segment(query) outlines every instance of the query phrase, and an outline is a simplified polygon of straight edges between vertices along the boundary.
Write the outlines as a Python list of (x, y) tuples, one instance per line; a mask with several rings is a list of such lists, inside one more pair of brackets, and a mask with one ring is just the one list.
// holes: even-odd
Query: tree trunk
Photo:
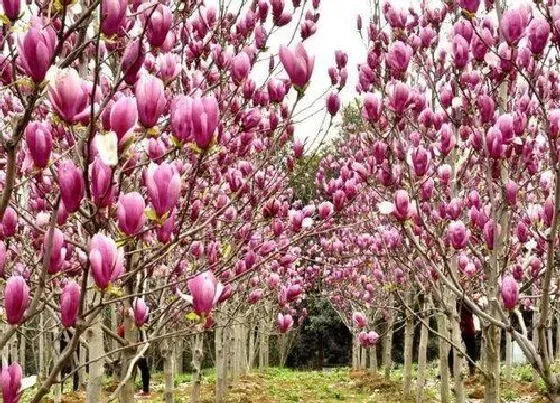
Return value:
[(44, 314), (42, 311), (39, 315), (39, 325), (40, 329), (39, 338), (39, 366), (38, 377), (40, 382), (46, 377), (45, 370), (45, 353), (44, 340), (45, 334), (43, 329), (45, 329), (44, 318)]
[(279, 366), (280, 368), (284, 368), (287, 359), (288, 341), (288, 334), (286, 333), (284, 334), (278, 334), (278, 339), (279, 361)]
[(391, 355), (392, 349), (393, 327), (393, 314), (394, 313), (390, 312), (387, 319), (386, 333), (385, 337), (383, 341), (383, 351), (382, 364), (384, 368), (384, 376), (387, 380), (390, 378), (391, 364), (392, 366)]
[[(426, 375), (427, 357), (428, 331), (428, 327), (421, 323), (419, 344), (418, 351), (418, 367), (416, 391), (416, 402), (421, 403), (424, 399), (424, 391)], [(426, 313), (430, 303), (422, 298), (419, 305), (420, 317), (422, 321), (426, 321), (428, 316)]]
[[(413, 351), (414, 337), (414, 316), (406, 309), (404, 310), (406, 316), (405, 323), (404, 358), (404, 377), (403, 381), (404, 385), (404, 395), (409, 396), (411, 392), (412, 376)], [(405, 302), (409, 309), (413, 309), (412, 302), (413, 294), (409, 291), (406, 296)]]
[[(487, 375), (484, 380), (484, 387), (485, 391), (484, 396), (484, 402), (489, 403), (498, 402), (500, 399), (500, 329), (496, 326), (488, 324), (484, 329), (484, 335), (486, 340), (485, 347), (485, 363)], [(499, 308), (497, 305), (499, 301), (496, 300), (490, 301), (489, 312), (492, 317), (497, 317)]]
[(556, 317), (556, 360), (560, 361), (560, 315), (559, 313)]
[(227, 341), (227, 336), (225, 336), (225, 328), (221, 326), (217, 327), (215, 332), (216, 366), (217, 377), (216, 386), (216, 402), (221, 403), (225, 401), (226, 393), (227, 369), (227, 363), (224, 349), (225, 351), (224, 335)]
[[(441, 383), (440, 388), (441, 403), (449, 403), (449, 379), (448, 356), (448, 350), (449, 346), (447, 342), (443, 338), (439, 338), (439, 357), (440, 363), (439, 363)], [(447, 319), (444, 314), (440, 314), (437, 319), (437, 323), (438, 333), (446, 336), (448, 335), (447, 324)]]
[(506, 381), (510, 382), (511, 381), (512, 369), (512, 337), (510, 332), (506, 332), (506, 360), (505, 375)]
[(169, 342), (165, 342), (163, 351), (164, 355), (164, 365), (163, 369), (164, 373), (164, 398), (166, 403), (174, 403), (174, 385), (175, 365), (174, 346), (169, 345)]
[(259, 342), (258, 340), (259, 346), (259, 371), (263, 371), (268, 365), (268, 352), (269, 348), (268, 341), (269, 338), (268, 333), (268, 328), (266, 325), (266, 319), (261, 318), (259, 324), (258, 332)]
[[(120, 377), (121, 381), (126, 377), (128, 369), (134, 359), (136, 352), (136, 347), (131, 347), (122, 351), (120, 363)], [(119, 403), (133, 403), (135, 400), (134, 396), (135, 394), (135, 388), (134, 377), (130, 377), (121, 389), (119, 393)], [(129, 344), (134, 345), (137, 341), (137, 331), (132, 318), (129, 314), (125, 314), (124, 318), (125, 338)], [(128, 313), (129, 311), (130, 305), (126, 300), (123, 312)]]
[[(101, 395), (104, 372), (103, 359), (101, 358), (104, 354), (103, 335), (101, 325), (102, 315), (99, 313), (97, 319), (87, 331), (87, 341), (89, 353), (89, 373), (87, 385), (87, 402), (102, 402)], [(93, 292), (90, 298), (90, 303), (93, 298)], [(89, 280), (91, 285), (92, 280)]]
[(359, 369), (359, 352), (360, 346), (358, 342), (356, 337), (352, 337), (352, 370), (356, 371), (357, 370)]
[(254, 325), (250, 322), (249, 326), (248, 355), (247, 370), (249, 371), (253, 369), (255, 357), (255, 352), (256, 352), (255, 348), (256, 340), (255, 333), (255, 329)]
[(184, 342), (183, 337), (180, 337), (175, 340), (174, 345), (174, 350), (175, 350), (174, 354), (176, 362), (175, 363), (175, 373), (177, 374), (181, 374), (184, 372), (183, 361), (183, 356)]
[(193, 382), (191, 400), (192, 402), (196, 403), (200, 402), (201, 376), (201, 371), (203, 352), (203, 333), (196, 333), (194, 337), (192, 348), (192, 360), (193, 374), (192, 378)]
[(19, 353), (20, 351), (19, 363), (22, 367), (23, 375), (25, 378), (26, 370), (25, 372), (26, 366), (26, 344), (25, 329), (22, 325), (21, 330), (20, 340)]
[(450, 300), (450, 307), (454, 318), (452, 322), (452, 328), (451, 330), (453, 343), (458, 347), (453, 349), (453, 364), (454, 386), (455, 402), (462, 403), (465, 401), (463, 377), (465, 356), (464, 355), (464, 349), (462, 345), (462, 340), (460, 326), (460, 319), (456, 309), (455, 297)]
[(377, 351), (377, 347), (374, 345), (369, 348), (369, 364), (368, 368), (369, 368), (371, 372), (377, 372), (378, 370)]
[(365, 371), (367, 368), (367, 359), (368, 349), (361, 347), (360, 350), (360, 370)]

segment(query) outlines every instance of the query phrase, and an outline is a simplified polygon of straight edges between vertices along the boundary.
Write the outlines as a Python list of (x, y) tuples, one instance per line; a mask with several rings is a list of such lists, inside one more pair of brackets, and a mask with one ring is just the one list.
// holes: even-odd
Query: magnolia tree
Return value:
[[(365, 28), (358, 17), (358, 28), (368, 44), (367, 60), (358, 66), (362, 118), (339, 160), (328, 156), (317, 177), (339, 214), (336, 219), (349, 225), (368, 220), (370, 237), (389, 240), (393, 250), (366, 270), (370, 282), (378, 264), (386, 280), (402, 286), (392, 293), (397, 299), (413, 287), (428, 290), (437, 307), (445, 313), (434, 332), (453, 346), (457, 359), (462, 348), (457, 303), (459, 299), (482, 321), (484, 401), (499, 401), (500, 367), (500, 333), (516, 341), (546, 386), (551, 400), (560, 401), (560, 381), (552, 366), (554, 355), (551, 327), (554, 319), (551, 307), (557, 300), (559, 278), (554, 254), (558, 244), (558, 210), (560, 203), (560, 182), (557, 143), (559, 131), (557, 55), (560, 37), (560, 6), (553, 1), (524, 2), (509, 5), (501, 1), (462, 0), (424, 3), (406, 10), (393, 1), (383, 5)], [(455, 360), (455, 400), (465, 401), (459, 359)], [(527, 331), (519, 302), (536, 309), (532, 333)], [(352, 252), (355, 235), (346, 234), (335, 241), (339, 250)], [(443, 377), (447, 377), (445, 348), (440, 350)], [(448, 400), (447, 383), (442, 381), (442, 400)], [(359, 275), (363, 263), (358, 262), (351, 276)], [(340, 267), (348, 257), (342, 254), (337, 263)]]
[[(294, 201), (287, 177), (303, 153), (303, 142), (294, 140), (294, 117), (313, 73), (314, 58), (302, 43), (316, 31), (319, 2), (286, 4), (281, 0), (243, 2), (232, 9), (199, 1), (155, 2), (100, 1), (43, 3), (3, 0), (4, 9), (1, 64), (2, 104), (0, 231), (0, 262), (3, 317), (0, 340), (3, 357), (1, 381), (4, 402), (17, 402), (21, 395), (22, 368), (17, 355), (25, 356), (25, 328), (38, 328), (41, 349), (49, 339), (57, 346), (47, 362), (41, 352), (39, 381), (31, 400), (37, 402), (62, 380), (62, 370), (73, 362), (71, 373), (79, 373), (87, 387), (87, 401), (100, 401), (105, 361), (113, 362), (119, 375), (117, 388), (108, 399), (134, 401), (132, 373), (136, 361), (151, 348), (158, 348), (164, 356), (166, 401), (173, 401), (173, 343), (185, 334), (192, 335), (194, 379), (193, 400), (199, 400), (203, 334), (207, 329), (215, 328), (218, 375), (218, 399), (222, 399), (228, 374), (241, 372), (256, 342), (266, 343), (269, 332), (287, 333), (306, 313), (299, 308), (307, 286), (319, 275), (318, 267), (298, 264), (304, 239), (329, 229), (332, 210)], [(293, 34), (284, 46), (267, 49), (274, 33)], [(340, 105), (336, 91), (329, 96), (330, 104)], [(67, 338), (64, 347), (57, 348), (62, 333)]]

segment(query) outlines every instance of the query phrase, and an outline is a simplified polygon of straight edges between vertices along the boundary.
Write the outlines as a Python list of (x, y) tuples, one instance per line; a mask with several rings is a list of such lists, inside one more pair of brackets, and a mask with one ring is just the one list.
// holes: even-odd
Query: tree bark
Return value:
[(192, 378), (193, 382), (191, 400), (192, 402), (196, 403), (200, 402), (201, 380), (201, 371), (203, 352), (203, 333), (198, 333), (193, 336), (192, 355), (192, 360), (193, 374)]
[[(123, 311), (125, 312), (124, 320), (125, 338), (129, 344), (134, 345), (137, 341), (137, 330), (132, 318), (128, 313), (129, 312), (130, 304), (126, 300)], [(120, 379), (123, 380), (126, 376), (129, 367), (134, 359), (136, 351), (136, 347), (131, 347), (122, 351), (120, 366)], [(119, 393), (119, 403), (133, 403), (134, 401), (135, 390), (134, 377), (130, 377), (121, 389)]]
[(356, 337), (354, 336), (352, 339), (352, 370), (354, 370), (355, 371), (359, 369), (359, 352), (360, 346), (358, 342)]
[(164, 359), (164, 398), (166, 403), (174, 403), (174, 385), (175, 365), (174, 346), (169, 345), (169, 341), (163, 342), (164, 348), (163, 347)]
[[(216, 328), (215, 335), (216, 363), (217, 380), (216, 385), (216, 402), (221, 403), (225, 401), (226, 395), (227, 367), (225, 356), (225, 345), (224, 340), (225, 328), (221, 326)], [(227, 335), (226, 338), (227, 341)]]
[[(404, 385), (404, 395), (408, 397), (411, 393), (412, 377), (413, 349), (414, 337), (414, 316), (405, 308), (404, 313), (406, 316), (405, 320), (404, 361), (404, 377), (403, 381)], [(405, 302), (410, 309), (413, 309), (412, 302), (413, 295), (410, 291), (406, 293)]]
[(390, 377), (390, 373), (392, 364), (391, 357), (392, 348), (393, 328), (393, 324), (394, 318), (392, 312), (389, 312), (387, 319), (386, 333), (383, 344), (383, 351), (382, 364), (384, 368), (384, 377), (388, 380)]
[[(449, 371), (447, 358), (448, 356), (448, 343), (443, 338), (439, 338), (439, 358), (440, 362), (439, 366), (440, 370), (440, 376), (441, 380), (440, 389), (441, 403), (449, 403)], [(439, 334), (448, 335), (447, 324), (447, 319), (444, 314), (439, 314), (437, 320), (437, 328)]]
[(369, 364), (368, 368), (369, 368), (371, 372), (377, 372), (378, 370), (377, 351), (377, 347), (374, 345), (369, 348)]
[(459, 348), (453, 348), (453, 365), (454, 387), (455, 403), (463, 403), (465, 399), (463, 377), (465, 356), (464, 355), (464, 350), (462, 346), (462, 340), (460, 326), (460, 319), (456, 309), (456, 305), (455, 298), (451, 298), (450, 303), (451, 304), (450, 308), (453, 315), (452, 328), (451, 330), (453, 343)]
[[(489, 403), (498, 402), (500, 399), (500, 330), (497, 326), (488, 324), (484, 329), (484, 335), (486, 340), (485, 347), (485, 366), (487, 376), (485, 376), (484, 383), (484, 387), (485, 391), (484, 396), (484, 402)], [(497, 299), (489, 302), (490, 315), (493, 317), (497, 317), (499, 308)]]
[(174, 355), (176, 360), (175, 365), (175, 373), (178, 374), (182, 374), (184, 370), (183, 361), (183, 354), (184, 344), (183, 337), (180, 337), (175, 340), (174, 344), (174, 348), (175, 350)]
[(255, 352), (256, 352), (255, 348), (256, 340), (255, 333), (255, 329), (254, 325), (250, 322), (248, 332), (249, 330), (248, 351), (248, 357), (247, 370), (249, 371), (253, 368), (255, 357)]
[(506, 332), (506, 358), (505, 377), (508, 382), (512, 381), (511, 380), (512, 370), (512, 337), (510, 332)]
[[(93, 403), (102, 401), (101, 396), (102, 386), (104, 374), (104, 369), (102, 357), (104, 355), (103, 334), (101, 326), (102, 315), (98, 313), (96, 320), (88, 330), (86, 338), (87, 339), (89, 354), (89, 361), (92, 361), (89, 365), (89, 374), (87, 386), (87, 402), (91, 402)], [(91, 292), (89, 299), (90, 304), (93, 300), (94, 296), (94, 292)], [(93, 280), (89, 279), (90, 285), (93, 285)]]
[(268, 365), (268, 352), (269, 348), (268, 341), (269, 336), (268, 335), (268, 328), (266, 324), (266, 318), (261, 318), (259, 322), (258, 334), (259, 338), (259, 371), (263, 371)]
[(556, 317), (556, 360), (559, 360), (560, 362), (560, 315), (559, 313)]
[(427, 296), (419, 299), (419, 307), (421, 322), (420, 335), (418, 351), (418, 366), (416, 390), (416, 402), (421, 403), (424, 399), (424, 391), (426, 374), (427, 360), (428, 327), (423, 324), (423, 321), (427, 320), (427, 316), (426, 312), (429, 306), (429, 302), (425, 300), (429, 297)]

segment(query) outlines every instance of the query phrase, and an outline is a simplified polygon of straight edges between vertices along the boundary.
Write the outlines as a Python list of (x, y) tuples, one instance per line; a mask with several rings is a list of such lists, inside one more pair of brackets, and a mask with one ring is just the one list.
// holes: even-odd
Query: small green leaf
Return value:
[(158, 220), (158, 217), (154, 209), (148, 208), (150, 209), (146, 209), (146, 216), (150, 221), (154, 221)]
[(200, 320), (200, 316), (193, 312), (189, 312), (185, 317), (188, 321), (198, 321)]

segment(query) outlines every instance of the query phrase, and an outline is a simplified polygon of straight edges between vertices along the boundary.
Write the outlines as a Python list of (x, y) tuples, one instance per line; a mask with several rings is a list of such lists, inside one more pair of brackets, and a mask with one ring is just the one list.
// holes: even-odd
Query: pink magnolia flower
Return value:
[(143, 298), (135, 298), (133, 304), (133, 308), (135, 323), (137, 327), (141, 327), (147, 322), (149, 311), (149, 309)]
[(6, 403), (18, 403), (21, 395), (20, 391), (22, 383), (23, 372), (21, 366), (16, 362), (14, 362), (8, 366), (3, 368), (0, 374), (0, 384), (2, 392), (3, 402)]
[(119, 197), (117, 214), (118, 218), (118, 223), (119, 229), (128, 235), (135, 235), (142, 229), (146, 221), (145, 208), (145, 201), (141, 194), (137, 192), (132, 192), (130, 193), (124, 194)]
[(278, 313), (277, 319), (277, 323), (278, 329), (280, 333), (285, 333), (289, 331), (293, 326), (293, 320), (292, 316), (288, 314), (284, 315), (282, 313)]
[(367, 326), (367, 319), (363, 313), (359, 312), (354, 312), (352, 315), (352, 321), (355, 327), (358, 328), (363, 328)]
[(17, 20), (19, 17), (21, 6), (21, 0), (2, 0), (2, 4), (4, 12), (4, 13), (8, 18), (12, 22)]
[(81, 169), (76, 166), (72, 161), (67, 160), (61, 163), (58, 170), (58, 180), (62, 201), (63, 201), (65, 210), (69, 213), (75, 212), (79, 209), (80, 203), (84, 195), (84, 181)]
[(98, 207), (103, 208), (110, 206), (113, 202), (116, 189), (112, 182), (112, 170), (110, 166), (103, 163), (98, 156), (90, 166), (91, 194), (94, 202)]
[(75, 281), (71, 280), (65, 286), (62, 291), (60, 302), (61, 316), (61, 322), (64, 327), (72, 327), (76, 325), (78, 317), (79, 306), (81, 294), (81, 288)]
[(248, 76), (251, 69), (251, 62), (249, 56), (245, 51), (241, 51), (233, 58), (230, 67), (231, 74), (234, 82), (239, 83), (243, 82)]
[(167, 213), (173, 210), (181, 193), (181, 177), (171, 164), (165, 163), (158, 165), (151, 163), (145, 172), (145, 179), (149, 198), (157, 215), (162, 218), (166, 212)]
[(409, 99), (410, 89), (406, 83), (398, 81), (390, 85), (388, 92), (388, 108), (398, 114), (402, 114), (407, 108), (409, 104)]
[(135, 85), (135, 91), (138, 114), (138, 118), (141, 124), (146, 128), (151, 128), (156, 126), (158, 120), (165, 110), (167, 102), (165, 96), (164, 85), (161, 79), (149, 74), (143, 74)]
[(453, 41), (453, 59), (456, 69), (463, 69), (469, 61), (469, 44), (462, 35), (455, 34)]
[(204, 97), (195, 97), (192, 102), (192, 113), (191, 117), (192, 121), (192, 132), (195, 142), (199, 148), (206, 149), (210, 146), (215, 131), (219, 123), (220, 117), (220, 112), (218, 102), (214, 96), (206, 96)]
[(314, 62), (314, 56), (309, 56), (301, 43), (296, 46), (295, 52), (290, 50), (285, 46), (283, 44), (280, 48), (280, 59), (290, 79), (295, 87), (301, 91), (304, 90), (311, 78), (313, 72)]
[(378, 94), (366, 93), (364, 97), (362, 111), (362, 117), (368, 120), (371, 124), (377, 122), (381, 116), (382, 104), (381, 100)]
[(412, 48), (407, 44), (401, 41), (395, 41), (390, 47), (386, 57), (386, 61), (388, 65), (393, 72), (400, 73), (404, 72), (408, 69), (409, 61), (412, 56), (413, 52)]
[(340, 98), (337, 92), (333, 91), (331, 92), (330, 92), (326, 99), (326, 103), (327, 109), (330, 115), (333, 116), (339, 111), (341, 104)]
[(119, 140), (125, 136), (129, 130), (133, 128), (136, 124), (138, 119), (138, 114), (136, 100), (134, 97), (121, 97), (112, 105), (110, 112), (110, 128), (116, 133)]
[(122, 275), (124, 271), (124, 251), (120, 248), (118, 248), (114, 240), (100, 233), (96, 233), (89, 242), (89, 259), (91, 267), (91, 275), (99, 288), (104, 290), (109, 286), (110, 282), (116, 279)]
[(222, 293), (223, 285), (219, 283), (211, 271), (206, 271), (188, 280), (188, 287), (192, 297), (193, 309), (196, 314), (202, 316), (208, 316), (211, 312), (213, 308), (217, 303)]
[(550, 27), (548, 23), (545, 18), (541, 17), (537, 17), (532, 20), (528, 27), (528, 46), (532, 53), (537, 54), (542, 53), (545, 48), (547, 44), (550, 31)]
[(148, 41), (152, 46), (159, 47), (163, 45), (166, 39), (166, 37), (173, 23), (173, 15), (171, 9), (166, 5), (160, 3), (155, 6), (155, 11), (153, 4), (147, 5), (144, 12), (145, 18), (147, 18), (146, 25), (146, 36)]
[(110, 36), (116, 34), (123, 34), (126, 22), (126, 16), (128, 4), (128, 0), (103, 0), (101, 3), (101, 23), (100, 30), (106, 35)]
[(5, 309), (7, 324), (14, 325), (20, 324), (22, 320), (29, 303), (29, 288), (26, 283), (25, 279), (22, 276), (18, 275), (9, 278), (4, 289), (4, 309)]
[(448, 231), (448, 236), (454, 249), (459, 250), (464, 248), (467, 246), (469, 239), (469, 232), (466, 228), (464, 223), (461, 221), (453, 221), (449, 224)]
[(44, 24), (39, 17), (32, 17), (31, 25), (25, 34), (18, 38), (18, 53), (21, 60), (23, 69), (35, 82), (39, 82), (43, 81), (50, 66), (55, 49), (56, 41), (56, 34), (51, 23)]
[(474, 14), (477, 12), (480, 5), (481, 0), (459, 0), (459, 5), (467, 11), (472, 14)]
[[(59, 272), (62, 267), (65, 260), (66, 254), (66, 248), (64, 248), (64, 235), (62, 231), (58, 228), (54, 228), (52, 238), (52, 246), (50, 252), (50, 261), (48, 269), (49, 274), (53, 275)], [(47, 230), (44, 235), (43, 248), (43, 254), (46, 255), (49, 248), (50, 232), (51, 231)]]
[(45, 168), (49, 161), (52, 149), (52, 136), (50, 127), (46, 124), (35, 121), (29, 123), (26, 127), (24, 132), (25, 140), (35, 166), (39, 168)]
[(2, 218), (1, 227), (2, 231), (1, 231), (4, 237), (11, 237), (15, 235), (17, 231), (18, 225), (18, 219), (16, 211), (9, 205), (6, 209)]
[(90, 112), (89, 104), (90, 98), (90, 92), (87, 83), (81, 78), (76, 70), (69, 68), (60, 72), (54, 81), (49, 87), (49, 99), (54, 109), (61, 118), (68, 123), (73, 124), (88, 116)]
[(408, 191), (404, 190), (397, 190), (394, 197), (394, 210), (393, 212), (398, 221), (404, 221), (408, 218), (409, 214), (409, 210), (410, 204)]
[(503, 14), (500, 23), (500, 30), (504, 38), (509, 45), (514, 44), (519, 41), (523, 34), (528, 21), (528, 13), (522, 6), (517, 8), (511, 8), (506, 10)]
[(519, 287), (517, 281), (512, 275), (507, 275), (502, 278), (501, 285), (501, 295), (503, 304), (506, 309), (514, 309), (517, 305), (519, 301)]

